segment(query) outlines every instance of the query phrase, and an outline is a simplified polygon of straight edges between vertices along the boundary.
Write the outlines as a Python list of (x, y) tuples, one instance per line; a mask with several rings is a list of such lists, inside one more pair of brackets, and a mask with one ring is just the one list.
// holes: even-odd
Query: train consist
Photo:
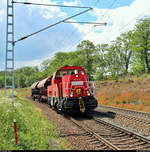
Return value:
[(62, 67), (58, 70), (51, 76), (48, 77), (41, 81), (32, 84), (31, 89), (32, 94), (31, 95), (34, 101), (36, 99), (42, 103), (46, 103), (50, 105), (50, 107), (57, 109), (59, 111), (61, 111), (69, 113), (79, 112), (80, 113), (84, 113), (97, 107), (97, 101), (94, 97), (93, 95), (93, 91), (94, 87), (92, 82), (91, 84), (88, 80), (87, 74), (83, 68), (79, 66), (66, 66)]

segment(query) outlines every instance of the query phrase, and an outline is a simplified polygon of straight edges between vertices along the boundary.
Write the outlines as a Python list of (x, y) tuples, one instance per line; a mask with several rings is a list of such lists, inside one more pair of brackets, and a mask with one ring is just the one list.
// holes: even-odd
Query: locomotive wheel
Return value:
[(53, 97), (50, 102), (50, 106), (53, 110), (54, 108), (54, 102)]
[(57, 106), (58, 102), (56, 98), (54, 101), (54, 106), (57, 110)]
[(33, 101), (35, 101), (35, 96), (33, 96)]
[(44, 99), (42, 97), (41, 99), (42, 105), (44, 103)]
[(61, 113), (61, 109), (58, 103), (57, 102), (56, 109), (57, 114), (60, 114)]
[(60, 103), (59, 105), (59, 101), (56, 106), (57, 108), (57, 110), (61, 111), (62, 109)]
[(48, 104), (50, 108), (52, 107), (51, 104), (50, 100), (49, 102), (48, 100)]
[(61, 114), (60, 110), (56, 109), (57, 114)]

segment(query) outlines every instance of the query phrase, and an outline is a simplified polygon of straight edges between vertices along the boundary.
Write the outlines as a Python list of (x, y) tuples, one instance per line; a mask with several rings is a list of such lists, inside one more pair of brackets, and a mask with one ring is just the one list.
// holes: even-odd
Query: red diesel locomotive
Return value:
[(63, 111), (68, 113), (79, 112), (84, 113), (97, 107), (97, 101), (94, 97), (93, 95), (93, 91), (94, 87), (92, 82), (91, 84), (88, 80), (87, 74), (83, 68), (79, 66), (66, 66), (62, 67), (58, 70), (51, 76), (46, 78), (42, 81), (36, 82), (31, 86), (32, 96), (33, 100), (37, 99), (41, 102), (44, 103), (44, 102), (50, 105), (50, 107), (55, 108), (60, 111)]

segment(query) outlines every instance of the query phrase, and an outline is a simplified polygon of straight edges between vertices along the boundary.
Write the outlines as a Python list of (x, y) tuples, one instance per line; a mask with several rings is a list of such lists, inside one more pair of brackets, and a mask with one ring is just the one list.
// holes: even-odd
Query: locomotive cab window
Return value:
[(78, 74), (78, 70), (76, 69), (74, 70), (75, 74)]
[(84, 75), (84, 71), (81, 71), (81, 74)]
[(71, 75), (78, 74), (78, 69), (71, 69), (67, 70), (63, 70), (58, 72), (56, 76), (56, 78), (65, 76), (66, 75)]

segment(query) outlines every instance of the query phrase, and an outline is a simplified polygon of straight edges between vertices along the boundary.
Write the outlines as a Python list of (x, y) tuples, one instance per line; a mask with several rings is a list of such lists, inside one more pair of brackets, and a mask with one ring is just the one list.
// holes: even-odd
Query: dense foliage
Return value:
[[(38, 69), (38, 67), (24, 67), (15, 71), (15, 84), (17, 88), (17, 83), (21, 87), (25, 87), (30, 85), (34, 82), (42, 79), (48, 76), (53, 74), (57, 69), (65, 65), (75, 65), (82, 66), (86, 71), (88, 75), (90, 80), (99, 80), (112, 79), (116, 79), (120, 76), (124, 76), (128, 74), (133, 74), (150, 73), (150, 18), (145, 18), (140, 20), (139, 20), (134, 29), (130, 31), (123, 33), (119, 36), (113, 41), (109, 44), (103, 44), (95, 45), (91, 42), (87, 40), (82, 41), (77, 47), (75, 51), (67, 52), (60, 52), (56, 53), (54, 57), (50, 59), (44, 61), (41, 65), (41, 70)], [(4, 74), (2, 71), (0, 74), (0, 84), (3, 88), (4, 84)]]

